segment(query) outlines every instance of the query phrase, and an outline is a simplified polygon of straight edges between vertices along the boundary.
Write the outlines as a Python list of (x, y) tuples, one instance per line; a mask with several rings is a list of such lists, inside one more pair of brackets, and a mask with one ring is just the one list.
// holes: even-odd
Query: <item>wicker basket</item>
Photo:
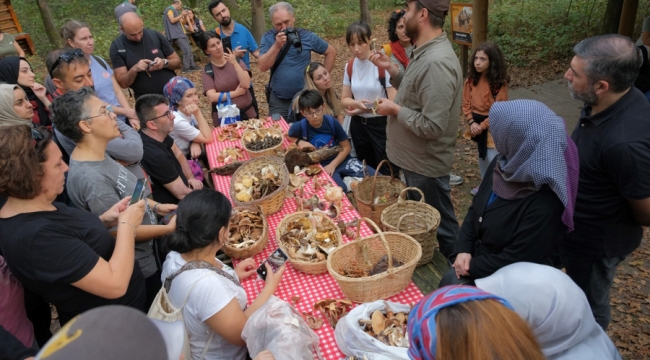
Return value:
[(237, 206), (233, 208), (233, 213), (239, 210), (248, 210), (260, 215), (263, 223), (263, 231), (261, 236), (255, 243), (254, 245), (245, 249), (240, 249), (230, 245), (228, 242), (222, 247), (223, 252), (232, 258), (239, 259), (243, 259), (251, 257), (262, 251), (265, 247), (268, 241), (268, 225), (266, 217), (262, 211), (261, 207), (257, 205), (247, 205), (243, 206)]
[(385, 194), (386, 192), (398, 194), (407, 186), (401, 180), (395, 177), (392, 167), (387, 160), (382, 160), (378, 166), (379, 170), (385, 162), (388, 164), (391, 172), (391, 176), (378, 176), (378, 170), (373, 177), (365, 177), (357, 186), (353, 193), (356, 200), (359, 213), (363, 217), (369, 218), (377, 224), (381, 224), (381, 214), (384, 209), (393, 204), (396, 203), (397, 199), (381, 204), (374, 204), (375, 194)]
[[(241, 140), (242, 146), (248, 154), (250, 159), (266, 156), (274, 156), (277, 149), (281, 147), (284, 140), (282, 132), (280, 129), (272, 128), (262, 128), (257, 130), (249, 129), (244, 131), (242, 135)], [(278, 135), (282, 138), (279, 144), (270, 148), (258, 151), (254, 151), (247, 148), (244, 138), (247, 136), (245, 135), (255, 131), (261, 134), (265, 132)]]
[[(390, 206), (383, 210), (381, 216), (381, 220), (385, 230), (390, 231), (400, 232), (410, 236), (419, 242), (422, 248), (422, 257), (417, 265), (422, 265), (431, 261), (437, 244), (437, 229), (441, 221), (440, 213), (433, 207), (424, 202), (424, 195), (420, 189), (413, 187), (406, 187), (400, 194), (397, 203)], [(420, 201), (414, 201), (405, 199), (408, 190), (414, 190), (420, 193), (421, 197)]]
[[(263, 213), (267, 216), (281, 210), (285, 197), (285, 190), (289, 182), (289, 173), (283, 160), (277, 157), (261, 157), (255, 159), (249, 160), (245, 162), (236, 170), (231, 179), (230, 188), (230, 196), (232, 201), (235, 206), (250, 205), (259, 205), (262, 209)], [(273, 165), (279, 173), (280, 181), (280, 187), (273, 192), (261, 198), (247, 202), (242, 202), (236, 199), (236, 194), (234, 190), (234, 184), (241, 182), (244, 175), (248, 174), (255, 175), (260, 173), (262, 168), (268, 165)]]
[[(362, 303), (387, 298), (398, 293), (408, 286), (415, 268), (422, 254), (421, 245), (410, 236), (401, 233), (391, 232), (382, 232), (373, 221), (367, 218), (361, 218), (357, 227), (357, 235), (359, 235), (361, 219), (372, 226), (377, 233), (343, 245), (335, 250), (328, 258), (327, 265), (328, 272), (337, 282), (345, 296), (352, 301)], [(361, 248), (367, 246), (367, 259), (373, 264), (377, 263), (382, 256), (388, 255), (389, 262), (388, 271), (376, 275), (359, 278), (346, 277), (339, 273), (340, 269), (346, 265), (354, 263), (364, 264), (365, 260)], [(393, 257), (405, 264), (397, 268), (392, 267)]]
[[(286, 244), (280, 240), (282, 235), (286, 233), (286, 229), (289, 224), (290, 223), (303, 217), (305, 217), (311, 213), (310, 211), (299, 211), (285, 216), (276, 228), (276, 240), (280, 248), (287, 254), (289, 254)], [(327, 272), (327, 261), (311, 262), (293, 259), (289, 256), (289, 261), (295, 269), (308, 274), (319, 274)], [(322, 220), (336, 229), (331, 240), (336, 242), (336, 246), (340, 246), (342, 243), (342, 238), (341, 231), (331, 219), (324, 215), (323, 216)]]

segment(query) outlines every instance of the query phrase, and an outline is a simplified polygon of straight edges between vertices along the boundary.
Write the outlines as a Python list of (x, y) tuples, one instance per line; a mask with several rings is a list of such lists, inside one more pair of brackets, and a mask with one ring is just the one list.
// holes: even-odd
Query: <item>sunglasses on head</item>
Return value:
[(57, 68), (61, 61), (62, 60), (68, 63), (72, 62), (76, 57), (83, 57), (85, 56), (83, 52), (80, 48), (76, 48), (72, 50), (61, 54), (59, 56), (52, 66), (48, 71), (51, 77), (53, 77), (52, 72)]
[(32, 147), (35, 147), (38, 141), (40, 141), (44, 139), (45, 137), (45, 135), (39, 130), (31, 126), (30, 131), (31, 129)]

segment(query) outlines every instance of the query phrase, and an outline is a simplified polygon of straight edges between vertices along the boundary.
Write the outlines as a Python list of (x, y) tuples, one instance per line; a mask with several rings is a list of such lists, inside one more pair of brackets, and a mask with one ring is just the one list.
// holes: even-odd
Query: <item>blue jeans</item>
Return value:
[[(337, 185), (347, 192), (351, 191), (351, 189), (348, 189), (343, 181), (343, 177), (358, 177), (363, 178), (364, 176), (362, 166), (364, 165), (357, 158), (349, 157), (339, 164), (335, 170), (332, 176)], [(375, 170), (371, 167), (367, 167), (368, 173), (371, 176), (375, 174)]]
[[(453, 251), (453, 245), (457, 240), (459, 232), (459, 225), (454, 210), (450, 195), (449, 175), (435, 178), (425, 176), (402, 168), (406, 180), (406, 184), (410, 187), (416, 187), (422, 191), (425, 198), (425, 202), (433, 207), (440, 212), (441, 220), (437, 233), (437, 237), (440, 251), (447, 259)], [(420, 197), (418, 193), (409, 191), (408, 198), (417, 201)]]

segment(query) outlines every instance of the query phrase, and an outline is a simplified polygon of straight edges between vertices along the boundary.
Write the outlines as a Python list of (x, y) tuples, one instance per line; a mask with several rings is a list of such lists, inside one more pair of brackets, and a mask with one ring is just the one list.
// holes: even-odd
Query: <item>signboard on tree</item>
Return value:
[(451, 3), (451, 13), (452, 21), (451, 25), (452, 33), (452, 41), (464, 45), (472, 46), (472, 36), (473, 24), (472, 19), (473, 5), (470, 3)]

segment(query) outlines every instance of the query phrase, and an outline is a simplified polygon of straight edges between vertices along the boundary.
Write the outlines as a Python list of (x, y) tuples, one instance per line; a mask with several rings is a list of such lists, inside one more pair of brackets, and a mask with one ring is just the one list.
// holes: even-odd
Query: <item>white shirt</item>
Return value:
[[(185, 306), (182, 311), (189, 338), (191, 351), (193, 359), (199, 359), (212, 331), (205, 321), (223, 309), (235, 297), (243, 311), (246, 307), (247, 301), (247, 296), (243, 288), (236, 285), (230, 280), (209, 269), (196, 269), (183, 272), (173, 280), (169, 293), (170, 300), (175, 307), (180, 307), (188, 291), (197, 280), (199, 281), (192, 291)], [(246, 358), (247, 351), (246, 346), (237, 346), (230, 343), (222, 337), (215, 333), (206, 353), (205, 360), (238, 360)], [(186, 262), (179, 253), (172, 251), (166, 256), (161, 277), (163, 284), (167, 277), (179, 270)], [(221, 262), (224, 271), (237, 278), (234, 270)], [(207, 274), (211, 274), (200, 280), (198, 280)]]
[[(344, 68), (344, 74), (343, 85), (350, 86), (354, 99), (359, 100), (366, 100), (373, 102), (378, 98), (386, 98), (387, 96), (379, 80), (379, 71), (377, 67), (368, 60), (360, 60), (356, 57), (353, 62), (352, 75), (352, 81), (350, 81), (347, 70), (348, 62)], [(385, 70), (386, 89), (393, 86), (390, 83), (390, 74)], [(358, 116), (369, 118), (376, 117), (373, 113), (363, 113)]]
[(187, 116), (180, 111), (174, 111), (173, 114), (175, 115), (174, 124), (174, 128), (170, 135), (183, 154), (187, 156), (189, 152), (190, 142), (194, 140), (201, 132), (196, 127), (197, 121), (194, 115)]

